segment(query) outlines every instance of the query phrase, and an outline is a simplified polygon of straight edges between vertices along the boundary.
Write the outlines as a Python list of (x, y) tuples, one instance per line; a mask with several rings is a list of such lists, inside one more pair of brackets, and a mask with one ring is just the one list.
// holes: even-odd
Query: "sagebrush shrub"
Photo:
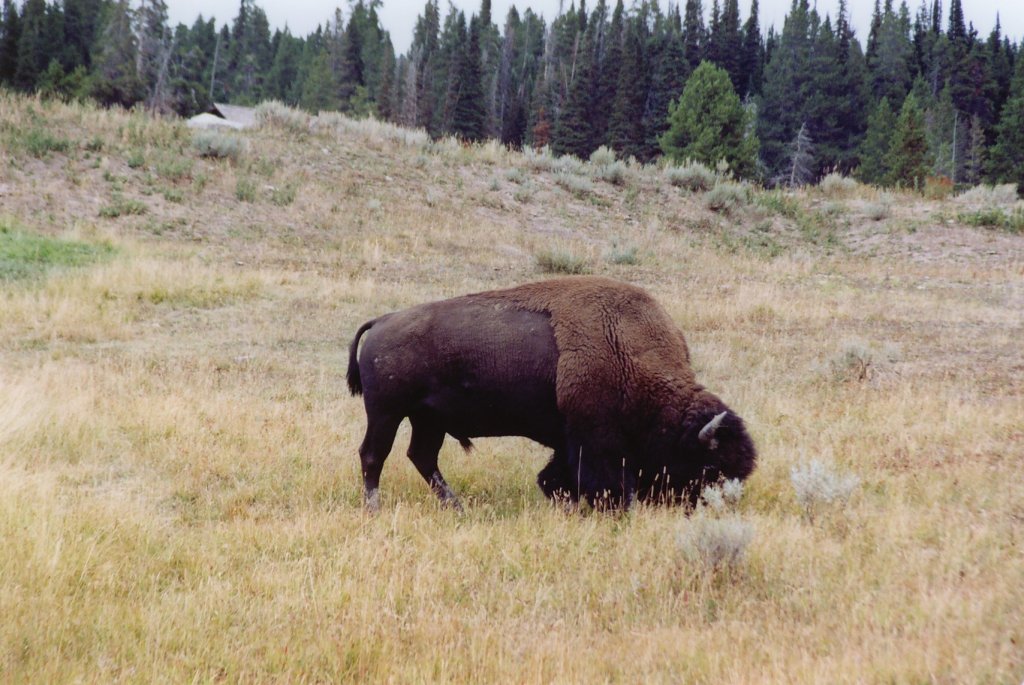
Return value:
[(241, 155), (243, 145), (241, 140), (235, 136), (211, 130), (198, 130), (193, 136), (193, 146), (201, 157), (237, 161)]
[(854, 179), (834, 172), (825, 176), (819, 183), (819, 188), (825, 195), (833, 197), (845, 196), (854, 193), (859, 187), (859, 183)]
[(674, 186), (684, 188), (692, 192), (707, 191), (714, 185), (716, 178), (715, 173), (704, 165), (698, 162), (689, 162), (679, 166), (672, 166), (666, 167), (664, 174), (669, 183)]
[(685, 528), (677, 534), (676, 543), (678, 549), (688, 561), (708, 569), (735, 567), (743, 560), (746, 550), (754, 536), (754, 528), (751, 524), (734, 516), (719, 518), (704, 516), (693, 516), (688, 520)]
[(276, 100), (260, 103), (256, 109), (255, 116), (260, 126), (269, 127), (274, 127), (296, 133), (304, 133), (309, 130), (310, 116), (306, 113), (300, 110), (292, 108)]
[(713, 211), (726, 214), (731, 213), (748, 204), (749, 198), (747, 187), (741, 184), (727, 181), (719, 183), (706, 194), (704, 201), (707, 208)]
[(823, 460), (813, 459), (807, 462), (793, 466), (791, 470), (791, 480), (798, 502), (807, 514), (812, 516), (817, 511), (824, 506), (847, 501), (860, 482), (858, 476), (840, 473), (833, 465)]
[(590, 273), (591, 269), (587, 259), (565, 250), (557, 249), (548, 249), (537, 253), (535, 257), (539, 269), (546, 273), (556, 273), (572, 275), (578, 275)]

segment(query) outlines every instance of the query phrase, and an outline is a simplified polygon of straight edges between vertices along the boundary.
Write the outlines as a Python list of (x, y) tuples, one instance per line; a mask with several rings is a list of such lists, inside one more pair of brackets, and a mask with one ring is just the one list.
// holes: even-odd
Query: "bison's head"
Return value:
[(651, 453), (643, 466), (639, 480), (640, 498), (644, 500), (695, 504), (704, 486), (728, 479), (745, 479), (753, 471), (756, 461), (756, 450), (741, 418), (716, 399), (686, 414), (681, 425), (667, 432), (670, 439), (665, 441)]

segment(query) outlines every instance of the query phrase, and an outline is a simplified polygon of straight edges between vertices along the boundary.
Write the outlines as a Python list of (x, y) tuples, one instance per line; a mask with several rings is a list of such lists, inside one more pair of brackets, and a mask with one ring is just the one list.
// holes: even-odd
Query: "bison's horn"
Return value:
[(714, 440), (715, 434), (728, 412), (722, 412), (713, 417), (700, 431), (697, 438), (703, 443), (708, 444), (711, 449), (717, 446), (717, 442)]

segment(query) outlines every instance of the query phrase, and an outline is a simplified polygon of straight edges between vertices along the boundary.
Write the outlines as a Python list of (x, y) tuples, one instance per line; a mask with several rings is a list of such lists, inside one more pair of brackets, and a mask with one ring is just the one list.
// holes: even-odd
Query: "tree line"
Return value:
[(712, 0), (709, 20), (701, 0), (687, 0), (663, 10), (657, 1), (638, 0), (630, 6), (577, 0), (549, 23), (531, 10), (510, 9), (499, 30), (487, 0), (470, 16), (450, 5), (443, 17), (438, 0), (428, 0), (417, 19), (410, 50), (397, 55), (377, 13), (382, 0), (355, 0), (303, 38), (286, 28), (271, 30), (265, 12), (251, 0), (241, 0), (236, 18), (218, 27), (213, 17), (170, 27), (165, 0), (59, 0), (4, 0), (0, 32), (0, 84), (16, 90), (66, 98), (91, 98), (106, 105), (135, 106), (187, 116), (208, 108), (213, 101), (249, 104), (272, 98), (313, 112), (334, 109), (425, 129), (433, 136), (454, 135), (470, 142), (492, 138), (510, 146), (549, 146), (553, 152), (585, 158), (602, 145), (646, 163), (662, 155), (714, 164), (725, 158), (735, 174), (772, 183), (806, 183), (837, 170), (876, 184), (919, 184), (931, 176), (959, 183), (1024, 181), (1024, 67), (1020, 45), (1003, 35), (999, 22), (987, 37), (965, 21), (961, 0), (923, 0), (913, 14), (906, 1), (877, 0), (863, 45), (850, 24), (846, 0), (839, 0), (834, 16), (821, 14), (805, 0), (794, 0), (780, 30), (761, 31), (756, 0), (742, 18), (738, 0)]

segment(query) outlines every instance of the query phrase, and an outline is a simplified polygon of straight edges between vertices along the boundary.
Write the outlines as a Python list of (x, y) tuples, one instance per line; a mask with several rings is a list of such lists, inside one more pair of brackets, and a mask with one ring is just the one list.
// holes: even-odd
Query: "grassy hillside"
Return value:
[[(613, 163), (581, 163), (440, 141), (390, 127), (274, 110), (260, 131), (197, 140), (181, 123), (0, 95), (0, 617), (0, 681), (11, 682), (557, 682), (1018, 683), (1024, 675), (1024, 350), (1024, 243), (1012, 198), (997, 189), (944, 200), (880, 192), (835, 179), (794, 195), (735, 187), (687, 191), (692, 174)], [(546, 450), (517, 439), (481, 440), (471, 455), (446, 442), (441, 467), (467, 507), (463, 516), (441, 509), (404, 455), (409, 432), (404, 428), (383, 473), (381, 515), (363, 514), (356, 452), (365, 425), (362, 404), (343, 387), (347, 345), (359, 323), (389, 310), (455, 294), (524, 282), (559, 271), (589, 271), (650, 288), (687, 334), (699, 378), (746, 418), (762, 459), (738, 503), (697, 512), (642, 508), (624, 516), (567, 514), (547, 504), (533, 482)]]

